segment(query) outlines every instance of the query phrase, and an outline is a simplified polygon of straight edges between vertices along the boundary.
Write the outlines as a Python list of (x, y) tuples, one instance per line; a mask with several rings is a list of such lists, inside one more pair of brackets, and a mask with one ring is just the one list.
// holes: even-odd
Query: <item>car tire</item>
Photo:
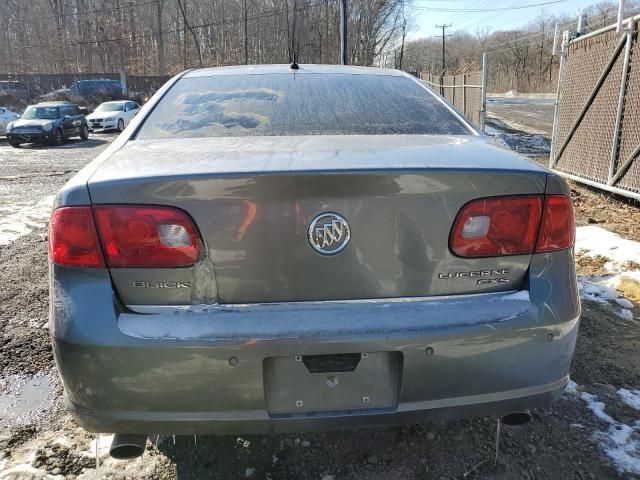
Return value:
[(89, 136), (89, 130), (87, 125), (85, 124), (82, 125), (80, 132), (80, 139), (85, 141), (88, 140)]
[(63, 144), (64, 140), (64, 136), (62, 130), (60, 129), (56, 129), (54, 133), (54, 137), (51, 142), (51, 144), (55, 146), (59, 146)]
[(10, 146), (14, 148), (20, 148), (18, 147), (22, 144), (18, 141), (9, 141)]
[(121, 132), (123, 131), (125, 127), (124, 125), (124, 121), (123, 119), (119, 119), (117, 123), (117, 129), (120, 133)]

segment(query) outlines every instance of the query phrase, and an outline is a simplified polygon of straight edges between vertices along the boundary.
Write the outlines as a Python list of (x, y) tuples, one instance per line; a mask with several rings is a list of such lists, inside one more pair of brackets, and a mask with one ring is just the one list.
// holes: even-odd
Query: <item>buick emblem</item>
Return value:
[(315, 217), (309, 226), (308, 237), (310, 243), (314, 250), (323, 255), (335, 255), (344, 249), (350, 241), (350, 228), (346, 220), (338, 214), (326, 212)]

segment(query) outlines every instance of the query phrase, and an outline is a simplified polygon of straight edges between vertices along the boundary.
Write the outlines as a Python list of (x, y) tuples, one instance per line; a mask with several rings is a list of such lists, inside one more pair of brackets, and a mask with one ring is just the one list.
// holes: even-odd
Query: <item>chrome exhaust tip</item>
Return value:
[(529, 411), (527, 410), (523, 411), (513, 412), (506, 415), (501, 418), (501, 423), (505, 425), (512, 426), (520, 426), (525, 424), (531, 421), (532, 417)]
[(146, 446), (147, 439), (147, 435), (123, 434), (115, 434), (110, 448), (109, 453), (112, 458), (123, 460), (137, 458), (143, 454)]

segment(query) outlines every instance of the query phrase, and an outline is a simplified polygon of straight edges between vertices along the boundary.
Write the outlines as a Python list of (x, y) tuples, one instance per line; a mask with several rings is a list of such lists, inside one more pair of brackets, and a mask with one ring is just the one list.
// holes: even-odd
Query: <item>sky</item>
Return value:
[(473, 33), (477, 27), (489, 26), (493, 30), (501, 30), (512, 29), (524, 26), (531, 20), (539, 16), (541, 12), (551, 15), (567, 13), (577, 16), (581, 9), (593, 5), (598, 0), (566, 0), (556, 3), (546, 5), (507, 11), (457, 12), (428, 11), (419, 9), (442, 9), (446, 10), (465, 9), (482, 9), (515, 7), (549, 2), (554, 0), (414, 0), (414, 27), (409, 36), (411, 40), (431, 36), (442, 35), (442, 30), (435, 29), (435, 25), (452, 24), (448, 32), (459, 30), (466, 30)]

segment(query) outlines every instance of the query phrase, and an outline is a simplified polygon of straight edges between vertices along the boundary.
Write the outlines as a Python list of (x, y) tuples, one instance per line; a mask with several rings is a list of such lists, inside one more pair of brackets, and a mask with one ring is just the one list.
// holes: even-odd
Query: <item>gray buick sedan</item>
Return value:
[(58, 195), (50, 224), (51, 319), (53, 348), (66, 393), (66, 403), (80, 425), (91, 432), (116, 432), (111, 454), (121, 459), (141, 454), (148, 434), (224, 434), (280, 432), (422, 422), (426, 419), (486, 415), (526, 420), (528, 408), (545, 406), (557, 397), (567, 384), (580, 315), (573, 251), (575, 228), (568, 187), (559, 176), (494, 144), (420, 81), (400, 71), (346, 66), (275, 65), (205, 69), (183, 72), (164, 85), (109, 148), (73, 178)]

